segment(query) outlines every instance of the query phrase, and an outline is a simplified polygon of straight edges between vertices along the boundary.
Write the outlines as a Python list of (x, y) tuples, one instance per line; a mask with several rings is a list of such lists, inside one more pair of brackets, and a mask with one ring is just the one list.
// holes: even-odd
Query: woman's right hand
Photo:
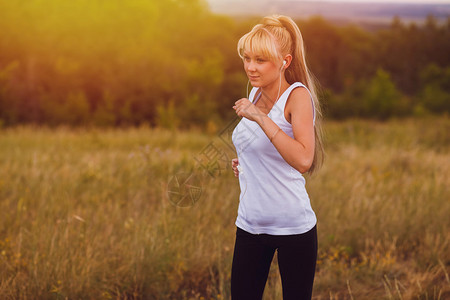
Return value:
[(235, 177), (238, 177), (239, 176), (239, 172), (238, 167), (239, 163), (238, 158), (235, 158), (231, 160), (233, 172), (234, 172)]

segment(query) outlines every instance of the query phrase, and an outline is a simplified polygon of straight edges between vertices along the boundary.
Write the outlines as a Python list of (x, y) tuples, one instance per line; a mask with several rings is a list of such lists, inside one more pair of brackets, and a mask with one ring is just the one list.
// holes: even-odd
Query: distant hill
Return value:
[(438, 21), (445, 22), (450, 16), (450, 4), (435, 4), (399, 3), (372, 3), (366, 2), (362, 3), (346, 2), (301, 1), (287, 0), (248, 0), (244, 1), (232, 0), (208, 0), (211, 10), (216, 13), (239, 17), (242, 16), (260, 16), (275, 13), (285, 14), (295, 18), (307, 18), (316, 15), (320, 15), (327, 19), (335, 21), (339, 23), (351, 22), (362, 23), (386, 23), (391, 21), (394, 16), (400, 17), (403, 21), (421, 23), (429, 15), (433, 15)]

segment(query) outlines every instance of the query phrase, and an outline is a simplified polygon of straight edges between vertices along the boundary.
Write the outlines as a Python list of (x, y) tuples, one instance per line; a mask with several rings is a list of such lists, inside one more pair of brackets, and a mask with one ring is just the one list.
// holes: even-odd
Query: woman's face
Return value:
[(265, 87), (274, 83), (276, 83), (279, 78), (281, 72), (282, 64), (274, 61), (249, 51), (244, 51), (244, 68), (252, 86), (255, 87)]

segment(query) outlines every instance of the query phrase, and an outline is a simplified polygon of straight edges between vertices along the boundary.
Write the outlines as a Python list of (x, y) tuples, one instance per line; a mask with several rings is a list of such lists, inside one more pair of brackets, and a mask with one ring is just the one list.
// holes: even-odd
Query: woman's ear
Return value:
[(285, 56), (284, 61), (285, 62), (287, 63), (283, 63), (284, 69), (287, 69), (291, 63), (292, 61), (292, 56), (293, 55), (289, 54)]

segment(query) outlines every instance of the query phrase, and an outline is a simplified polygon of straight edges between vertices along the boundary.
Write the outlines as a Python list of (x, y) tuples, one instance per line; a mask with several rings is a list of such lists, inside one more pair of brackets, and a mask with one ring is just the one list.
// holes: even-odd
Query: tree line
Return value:
[[(234, 116), (231, 107), (236, 100), (246, 95), (247, 79), (236, 51), (237, 40), (257, 22), (259, 18), (236, 19), (211, 13), (201, 0), (142, 0), (122, 1), (82, 0), (71, 2), (52, 0), (0, 0), (0, 123), (5, 126), (25, 123), (112, 126), (147, 124), (172, 128), (205, 127), (213, 129)], [(403, 23), (401, 19), (395, 17), (388, 27), (373, 31), (354, 25), (338, 26), (320, 17), (297, 20), (305, 41), (308, 62), (320, 85), (320, 95), (326, 118), (342, 119), (352, 117), (384, 119), (405, 116), (431, 114), (448, 114), (450, 108), (450, 19), (442, 24), (430, 15), (423, 25)]]

